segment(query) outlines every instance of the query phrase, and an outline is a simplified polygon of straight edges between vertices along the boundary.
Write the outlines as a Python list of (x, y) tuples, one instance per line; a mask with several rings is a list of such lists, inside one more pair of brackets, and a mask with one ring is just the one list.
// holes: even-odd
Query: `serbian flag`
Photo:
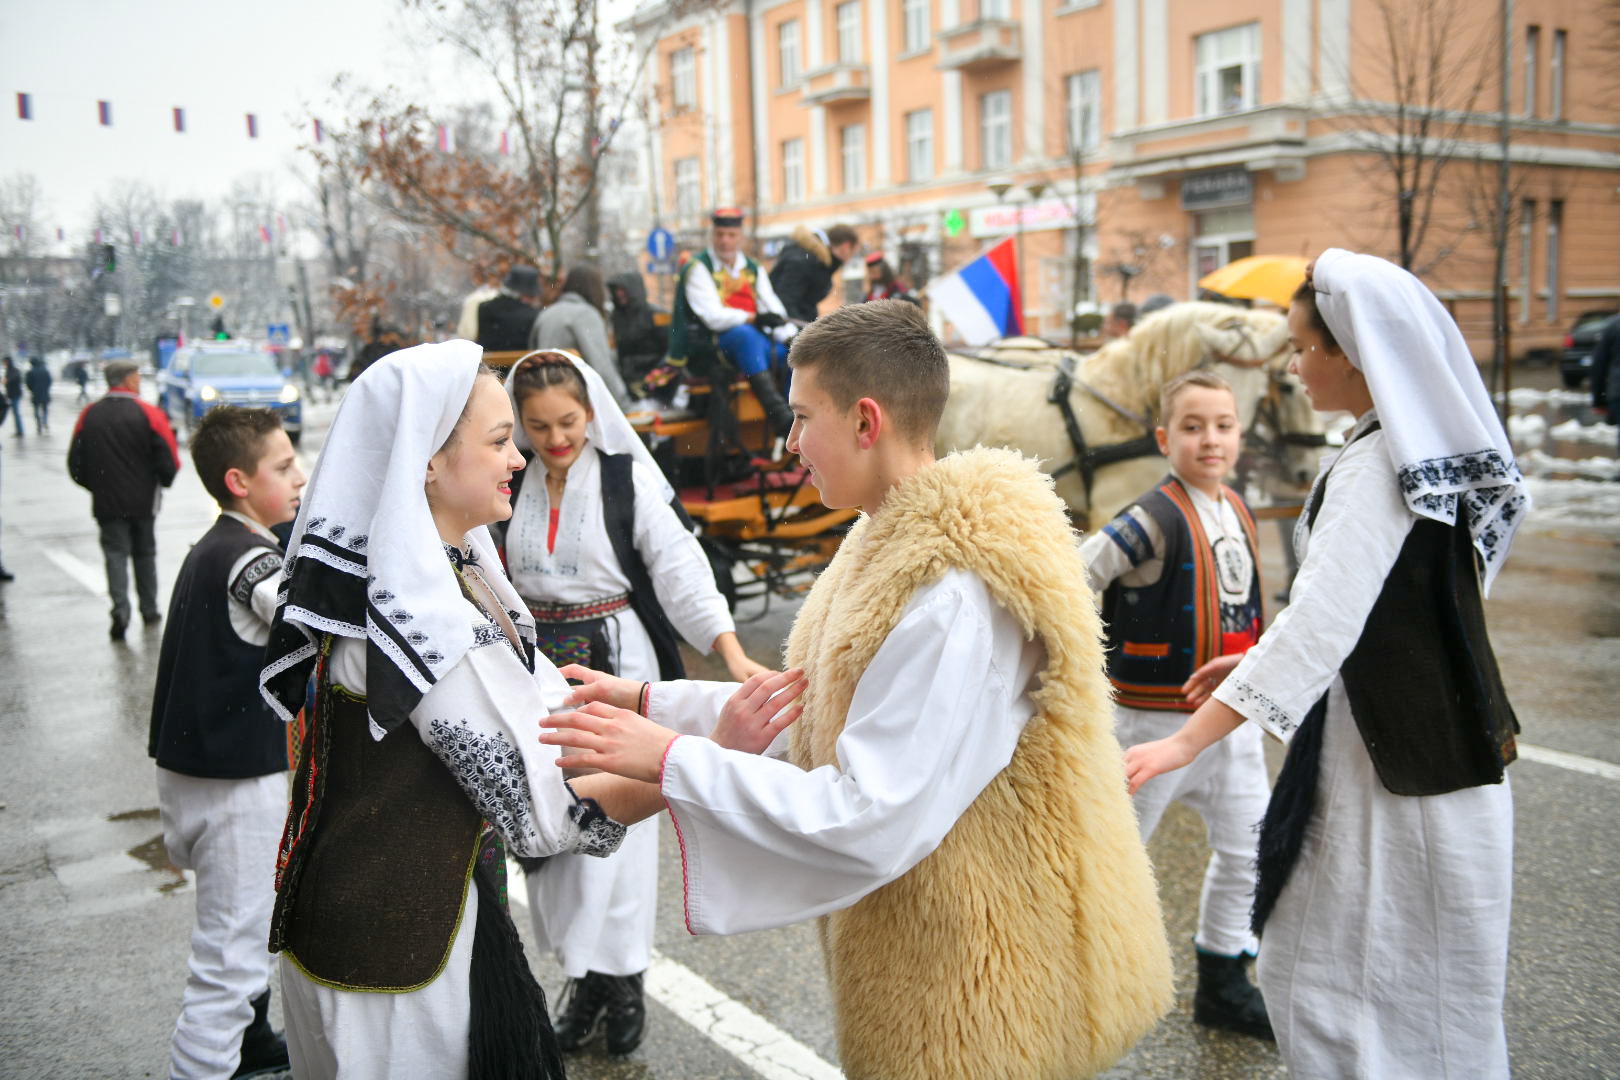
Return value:
[(30, 94), (23, 92), (18, 92), (16, 96), (18, 117), (21, 120), (32, 120), (32, 115), (31, 98)]
[(98, 100), (98, 117), (100, 126), (111, 126), (112, 124), (110, 101), (102, 100)]
[(173, 110), (173, 120), (174, 130), (178, 133), (185, 133), (185, 120), (184, 109), (176, 106)]
[(269, 245), (272, 241), (272, 237), (270, 229), (262, 224), (259, 228), (260, 239), (264, 243)]
[(978, 346), (1023, 333), (1020, 293), (1014, 239), (1008, 238), (996, 244), (979, 257), (959, 270), (932, 280), (925, 290), (932, 302), (940, 307), (968, 344)]
[(256, 115), (249, 112), (246, 116), (246, 122), (247, 136), (254, 139), (258, 138)]
[(455, 148), (454, 134), (449, 125), (439, 124), (437, 130), (437, 143), (439, 151), (445, 153), (453, 153)]
[(322, 144), (324, 135), (322, 123), (319, 119), (313, 119), (313, 130), (314, 142), (317, 144)]
[(499, 147), (499, 152), (501, 156), (510, 156), (510, 145), (509, 132), (503, 129), (500, 134)]

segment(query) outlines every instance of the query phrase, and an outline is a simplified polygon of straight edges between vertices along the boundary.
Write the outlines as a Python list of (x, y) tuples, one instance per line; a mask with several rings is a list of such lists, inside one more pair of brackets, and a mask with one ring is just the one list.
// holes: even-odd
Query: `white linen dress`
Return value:
[[(567, 976), (579, 979), (589, 970), (610, 975), (632, 975), (648, 968), (655, 929), (659, 825), (656, 817), (632, 826), (618, 852), (606, 859), (576, 855), (559, 855), (525, 879), (536, 936), (541, 946), (552, 949)], [(555, 550), (547, 552), (550, 500), (540, 463), (520, 490), (505, 542), (511, 581), (525, 600), (553, 604), (584, 603), (627, 592), (631, 586), (614, 553), (603, 521), (599, 452), (589, 444), (570, 470), (561, 503)], [(718, 591), (706, 555), (667, 504), (659, 478), (638, 461), (631, 466), (635, 489), (634, 542), (652, 579), (658, 601), (681, 637), (705, 654), (717, 636), (736, 628), (724, 598)], [(625, 678), (654, 683), (660, 676), (651, 638), (634, 610), (627, 608), (606, 619), (614, 672)]]
[[(1314, 529), (1296, 529), (1295, 543), (1302, 560), (1289, 605), (1214, 695), (1285, 742), (1324, 692), (1328, 694), (1316, 803), (1298, 859), (1265, 927), (1257, 972), (1280, 1048), (1293, 1079), (1431, 1080), (1504, 1080), (1509, 1074), (1503, 1018), (1512, 876), (1512, 799), (1508, 781), (1434, 796), (1398, 796), (1386, 790), (1375, 773), (1348, 705), (1339, 668), (1352, 650), (1415, 519), (1405, 504), (1380, 430), (1349, 444), (1335, 462)], [(1369, 411), (1346, 438), (1353, 438), (1376, 417)]]

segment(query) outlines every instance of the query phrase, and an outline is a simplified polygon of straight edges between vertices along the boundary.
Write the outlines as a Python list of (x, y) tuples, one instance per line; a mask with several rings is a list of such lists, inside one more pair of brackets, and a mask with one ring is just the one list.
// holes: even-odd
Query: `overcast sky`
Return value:
[[(86, 240), (96, 195), (124, 178), (149, 182), (165, 197), (223, 197), (237, 178), (263, 174), (287, 193), (298, 190), (291, 170), (307, 167), (296, 147), (309, 139), (308, 109), (328, 100), (332, 79), (346, 70), (372, 86), (398, 85), (410, 93), (430, 84), (431, 73), (405, 44), (397, 0), (274, 0), (249, 3), (190, 0), (0, 0), (0, 178), (28, 172), (38, 178), (45, 200), (44, 228), (54, 249), (56, 227), (66, 229), (68, 248)], [(19, 120), (16, 96), (20, 91), (31, 95), (33, 120)], [(98, 125), (97, 100), (112, 102), (112, 127)], [(172, 109), (184, 107), (186, 132), (174, 132)], [(246, 114), (257, 115), (258, 139), (247, 137)]]

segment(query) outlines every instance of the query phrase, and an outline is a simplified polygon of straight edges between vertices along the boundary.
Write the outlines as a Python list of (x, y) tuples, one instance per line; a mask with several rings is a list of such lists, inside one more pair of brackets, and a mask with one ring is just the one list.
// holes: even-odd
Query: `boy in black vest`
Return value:
[[(1108, 671), (1117, 696), (1116, 732), (1124, 748), (1176, 732), (1194, 707), (1187, 685), (1196, 671), (1215, 657), (1244, 652), (1258, 640), (1262, 616), (1254, 523), (1242, 499), (1220, 481), (1236, 464), (1242, 433), (1231, 387), (1215, 373), (1194, 370), (1171, 381), (1162, 390), (1157, 442), (1171, 464), (1171, 475), (1083, 543), (1082, 550), (1107, 629)], [(1204, 818), (1212, 851), (1204, 881), (1195, 940), (1199, 977), (1193, 1016), (1198, 1023), (1270, 1039), (1272, 1032), (1260, 992), (1249, 982), (1244, 968), (1259, 946), (1248, 925), (1254, 889), (1255, 827), (1264, 814), (1270, 791), (1258, 729), (1224, 740), (1218, 754), (1200, 756), (1197, 767), (1158, 777), (1134, 796), (1143, 842), (1149, 840), (1169, 802), (1179, 800)]]
[(155, 761), (165, 843), (174, 865), (195, 871), (197, 898), (187, 985), (171, 1045), (171, 1077), (225, 1077), (288, 1067), (287, 1046), (268, 1021), (270, 959), (267, 949), (279, 836), (286, 815), (288, 758), (285, 728), (262, 702), (257, 685), (281, 575), (282, 547), (270, 529), (295, 518), (305, 479), (292, 446), (273, 410), (219, 406), (205, 414), (190, 443), (197, 474), (224, 512), (187, 555), (173, 591), (159, 661), (148, 749)]

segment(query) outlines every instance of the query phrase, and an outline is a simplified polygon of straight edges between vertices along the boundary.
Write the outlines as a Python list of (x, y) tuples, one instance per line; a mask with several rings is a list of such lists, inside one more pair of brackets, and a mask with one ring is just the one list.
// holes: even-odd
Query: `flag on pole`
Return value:
[(968, 344), (978, 346), (1023, 333), (1017, 263), (1013, 238), (1007, 238), (996, 244), (972, 262), (958, 270), (935, 279), (924, 289), (932, 301), (940, 307)]
[(58, 243), (65, 241), (65, 230), (61, 227), (57, 227), (56, 232), (56, 238)]
[(25, 226), (21, 224), (14, 225), (14, 234), (17, 240), (20, 244), (24, 241), (26, 234)]
[(176, 106), (173, 110), (173, 118), (174, 130), (178, 133), (185, 133), (185, 122), (184, 109)]
[(324, 135), (321, 121), (318, 119), (313, 119), (313, 130), (314, 140), (317, 145), (322, 143)]
[(278, 214), (276, 218), (277, 231), (280, 235), (285, 236), (287, 231), (286, 219), (284, 215)]
[(247, 136), (251, 139), (255, 139), (258, 137), (256, 115), (249, 112), (246, 116), (246, 122)]
[(510, 156), (509, 132), (504, 130), (500, 133), (499, 152), (501, 156)]
[(103, 100), (98, 100), (98, 117), (100, 126), (112, 126), (111, 109), (111, 105), (109, 101)]
[(17, 98), (17, 106), (18, 118), (22, 120), (32, 120), (32, 115), (31, 98), (30, 94), (23, 92), (18, 92), (16, 96)]
[(178, 248), (181, 244), (181, 234), (180, 229), (176, 228), (171, 230), (171, 246)]
[(136, 228), (133, 232), (133, 245), (138, 248), (142, 242), (142, 231)]
[(262, 242), (267, 244), (271, 243), (272, 239), (270, 229), (266, 226), (262, 225), (258, 227)]
[(454, 135), (449, 125), (439, 124), (437, 130), (438, 150), (444, 153), (454, 153)]
[(100, 228), (97, 228), (94, 233), (95, 239), (95, 243), (99, 245), (104, 243), (104, 230)]

